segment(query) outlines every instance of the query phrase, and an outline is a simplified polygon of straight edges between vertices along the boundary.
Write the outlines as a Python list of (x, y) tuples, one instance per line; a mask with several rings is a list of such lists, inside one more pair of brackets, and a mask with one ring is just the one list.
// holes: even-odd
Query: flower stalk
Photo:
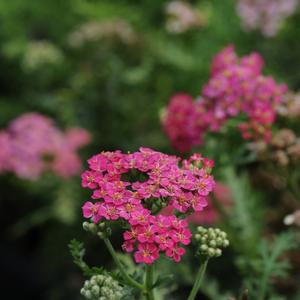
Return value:
[(206, 258), (202, 264), (201, 265), (196, 277), (196, 279), (194, 283), (193, 287), (188, 298), (188, 300), (194, 300), (196, 296), (201, 285), (201, 283), (205, 273), (209, 259), (210, 258)]
[(146, 267), (146, 275), (145, 284), (147, 292), (146, 297), (147, 300), (154, 300), (153, 285), (154, 266), (153, 264)]
[(109, 239), (107, 238), (103, 238), (104, 242), (113, 259), (119, 270), (123, 278), (127, 283), (129, 285), (138, 289), (143, 290), (146, 288), (141, 284), (129, 276), (125, 270), (123, 266), (118, 258), (114, 249)]

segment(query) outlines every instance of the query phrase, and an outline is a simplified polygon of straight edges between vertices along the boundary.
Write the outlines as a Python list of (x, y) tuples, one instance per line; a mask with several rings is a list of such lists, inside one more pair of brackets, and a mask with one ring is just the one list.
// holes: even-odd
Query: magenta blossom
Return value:
[(216, 55), (211, 66), (211, 77), (208, 82), (203, 88), (201, 97), (193, 101), (191, 96), (184, 94), (178, 94), (172, 97), (162, 121), (165, 131), (175, 148), (182, 152), (187, 152), (193, 147), (200, 145), (203, 141), (205, 133), (219, 131), (224, 124), (230, 119), (240, 115), (245, 117), (245, 121), (241, 128), (243, 138), (248, 139), (265, 139), (268, 143), (271, 133), (271, 125), (275, 122), (276, 116), (276, 108), (283, 100), (283, 96), (287, 91), (287, 87), (282, 84), (278, 85), (272, 77), (267, 77), (262, 74), (262, 70), (264, 62), (261, 56), (257, 53), (253, 53), (240, 59), (235, 52), (233, 46), (229, 46)]
[(50, 171), (62, 177), (67, 178), (78, 173), (81, 168), (81, 162), (77, 152), (78, 149), (86, 144), (90, 141), (90, 135), (86, 130), (78, 128), (70, 129), (65, 133), (58, 129), (54, 124), (53, 120), (38, 113), (27, 113), (12, 121), (6, 130), (0, 133), (0, 172), (13, 172), (19, 177), (33, 180), (38, 179), (43, 172)]
[(159, 254), (159, 249), (153, 244), (146, 243), (144, 244), (139, 244), (137, 253), (136, 251), (134, 255), (134, 256), (137, 263), (141, 263), (143, 262), (147, 264), (151, 264), (158, 258)]
[[(162, 252), (178, 263), (185, 250), (181, 247), (190, 244), (191, 233), (188, 227), (188, 223), (184, 218), (186, 213), (203, 210), (207, 204), (207, 197), (214, 187), (214, 180), (210, 174), (213, 167), (213, 162), (199, 155), (193, 155), (190, 159), (181, 161), (178, 157), (168, 155), (146, 148), (140, 148), (139, 152), (124, 154), (119, 151), (111, 152), (103, 152), (87, 160), (91, 169), (82, 173), (82, 186), (93, 190), (92, 199), (97, 199), (95, 205), (88, 200), (83, 206), (83, 216), (90, 219), (96, 223), (100, 221), (112, 221), (121, 219), (124, 223), (126, 229), (123, 234), (124, 241), (122, 248), (127, 252), (135, 251), (134, 256), (137, 263), (142, 262), (149, 264), (155, 261)], [(168, 205), (182, 214), (181, 218), (174, 215), (166, 216), (157, 214), (163, 206)]]

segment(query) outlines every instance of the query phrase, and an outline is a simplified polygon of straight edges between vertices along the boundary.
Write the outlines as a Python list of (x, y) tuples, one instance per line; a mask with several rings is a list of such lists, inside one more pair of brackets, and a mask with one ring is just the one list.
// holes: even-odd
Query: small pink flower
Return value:
[(86, 171), (81, 175), (82, 181), (82, 187), (87, 187), (91, 189), (94, 189), (98, 187), (98, 185), (97, 183), (100, 179), (100, 175), (97, 173), (90, 171)]
[(134, 253), (135, 261), (138, 263), (142, 263), (151, 264), (158, 258), (159, 254), (158, 255), (159, 250), (158, 249), (154, 244), (145, 243), (143, 244), (139, 244), (138, 249), (138, 251)]
[(203, 210), (207, 205), (207, 199), (204, 197), (196, 195), (194, 195), (191, 199), (190, 201), (191, 205), (195, 212), (198, 212)]
[(198, 190), (198, 194), (201, 196), (206, 196), (213, 190), (214, 182), (212, 178), (210, 177), (206, 178), (201, 178), (197, 184)]
[(166, 229), (170, 227), (171, 225), (171, 221), (169, 217), (162, 215), (158, 215), (153, 223), (154, 223), (153, 227), (156, 232), (163, 233), (167, 230)]
[(147, 225), (149, 221), (150, 215), (150, 211), (146, 209), (141, 209), (143, 210), (134, 211), (131, 215), (131, 219), (129, 221), (130, 224), (133, 225)]
[(124, 239), (125, 241), (130, 240), (135, 240), (137, 237), (139, 233), (139, 228), (137, 225), (136, 227), (132, 227), (131, 230), (132, 231), (125, 231), (123, 234)]
[(111, 204), (101, 204), (99, 208), (99, 214), (108, 220), (116, 220), (120, 218), (119, 213), (116, 207), (117, 206), (115, 206)]
[(117, 208), (121, 217), (127, 220), (128, 220), (131, 218), (131, 214), (136, 211), (143, 209), (143, 207), (138, 199), (134, 199), (132, 198), (122, 205), (118, 206)]
[(87, 201), (82, 207), (83, 215), (85, 218), (91, 218), (92, 221), (96, 223), (101, 219), (101, 217), (98, 213), (99, 211), (100, 203), (96, 203), (94, 204), (91, 202)]
[(170, 232), (170, 236), (175, 243), (182, 243), (184, 245), (188, 245), (190, 243), (190, 239), (192, 235), (190, 231), (191, 230), (185, 229), (182, 229), (178, 230), (173, 230)]
[(173, 240), (171, 239), (167, 233), (163, 234), (159, 234), (155, 236), (155, 241), (158, 245), (160, 250), (164, 251), (169, 248), (173, 248), (174, 244)]
[(147, 225), (145, 226), (141, 226), (138, 228), (138, 232), (137, 239), (140, 243), (152, 243), (154, 242), (155, 232), (154, 227), (151, 225)]
[(180, 262), (181, 258), (181, 256), (185, 254), (185, 249), (181, 247), (180, 247), (177, 245), (173, 246), (175, 247), (169, 248), (166, 250), (166, 256), (167, 256), (171, 258), (176, 262)]
[(131, 240), (125, 240), (123, 244), (122, 245), (122, 249), (127, 252), (133, 252), (134, 250), (134, 242)]

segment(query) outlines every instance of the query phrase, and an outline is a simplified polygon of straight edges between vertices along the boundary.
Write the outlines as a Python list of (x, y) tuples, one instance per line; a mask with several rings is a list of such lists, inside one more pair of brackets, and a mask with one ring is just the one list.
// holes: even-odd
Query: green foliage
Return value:
[(277, 278), (283, 278), (287, 277), (289, 268), (290, 266), (287, 258), (284, 258), (284, 254), (288, 251), (296, 248), (298, 244), (297, 239), (296, 233), (291, 231), (289, 232), (285, 232), (278, 235), (271, 242), (264, 239), (263, 238), (258, 246), (259, 256), (257, 259), (256, 269), (252, 275), (248, 280), (249, 290), (251, 294), (255, 299), (262, 300), (266, 299), (270, 295), (274, 296), (272, 299), (280, 299), (271, 294), (273, 290), (272, 289), (273, 280)]
[(83, 243), (75, 239), (72, 239), (69, 244), (68, 246), (71, 254), (73, 258), (73, 262), (80, 268), (83, 273), (84, 276), (89, 277), (94, 276), (92, 275), (102, 274), (106, 271), (102, 268), (94, 267), (90, 268), (84, 260), (84, 258), (83, 260), (86, 251)]
[(229, 226), (233, 230), (232, 234), (234, 235), (229, 237), (233, 242), (233, 245), (240, 251), (249, 256), (255, 255), (257, 248), (252, 245), (257, 245), (261, 238), (262, 231), (265, 221), (263, 216), (265, 205), (261, 194), (254, 190), (251, 185), (248, 177), (246, 173), (237, 175), (233, 169), (229, 167), (222, 169), (223, 179), (230, 189), (232, 193), (233, 206), (230, 214), (228, 217)]
[(228, 292), (222, 292), (220, 288), (219, 284), (217, 280), (206, 276), (206, 278), (204, 278), (203, 283), (200, 288), (201, 292), (205, 294), (210, 300), (228, 300), (230, 295)]

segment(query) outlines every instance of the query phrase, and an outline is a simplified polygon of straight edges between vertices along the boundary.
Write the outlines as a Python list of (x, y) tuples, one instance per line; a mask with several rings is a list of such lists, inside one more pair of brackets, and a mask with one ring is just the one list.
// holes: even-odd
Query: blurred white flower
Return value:
[(63, 60), (63, 54), (59, 48), (52, 43), (48, 41), (43, 40), (41, 41), (33, 41), (28, 44), (25, 51), (23, 56), (22, 65), (25, 71), (29, 71), (30, 72), (39, 69), (48, 65), (59, 65)]
[(296, 210), (293, 214), (290, 214), (285, 217), (283, 221), (285, 225), (289, 226), (291, 225), (295, 225), (300, 227), (300, 210)]
[(170, 1), (166, 6), (166, 12), (167, 16), (166, 29), (168, 32), (177, 34), (185, 32), (190, 29), (204, 25), (204, 20), (202, 16), (199, 11), (198, 11), (192, 6), (188, 3), (183, 1)]
[(82, 47), (85, 43), (94, 42), (98, 42), (106, 38), (116, 39), (120, 41), (125, 44), (134, 44), (137, 40), (137, 36), (132, 27), (129, 23), (123, 20), (115, 20), (113, 21), (92, 21), (85, 23), (81, 25), (74, 31), (68, 36), (68, 41), (71, 46), (75, 48)]

